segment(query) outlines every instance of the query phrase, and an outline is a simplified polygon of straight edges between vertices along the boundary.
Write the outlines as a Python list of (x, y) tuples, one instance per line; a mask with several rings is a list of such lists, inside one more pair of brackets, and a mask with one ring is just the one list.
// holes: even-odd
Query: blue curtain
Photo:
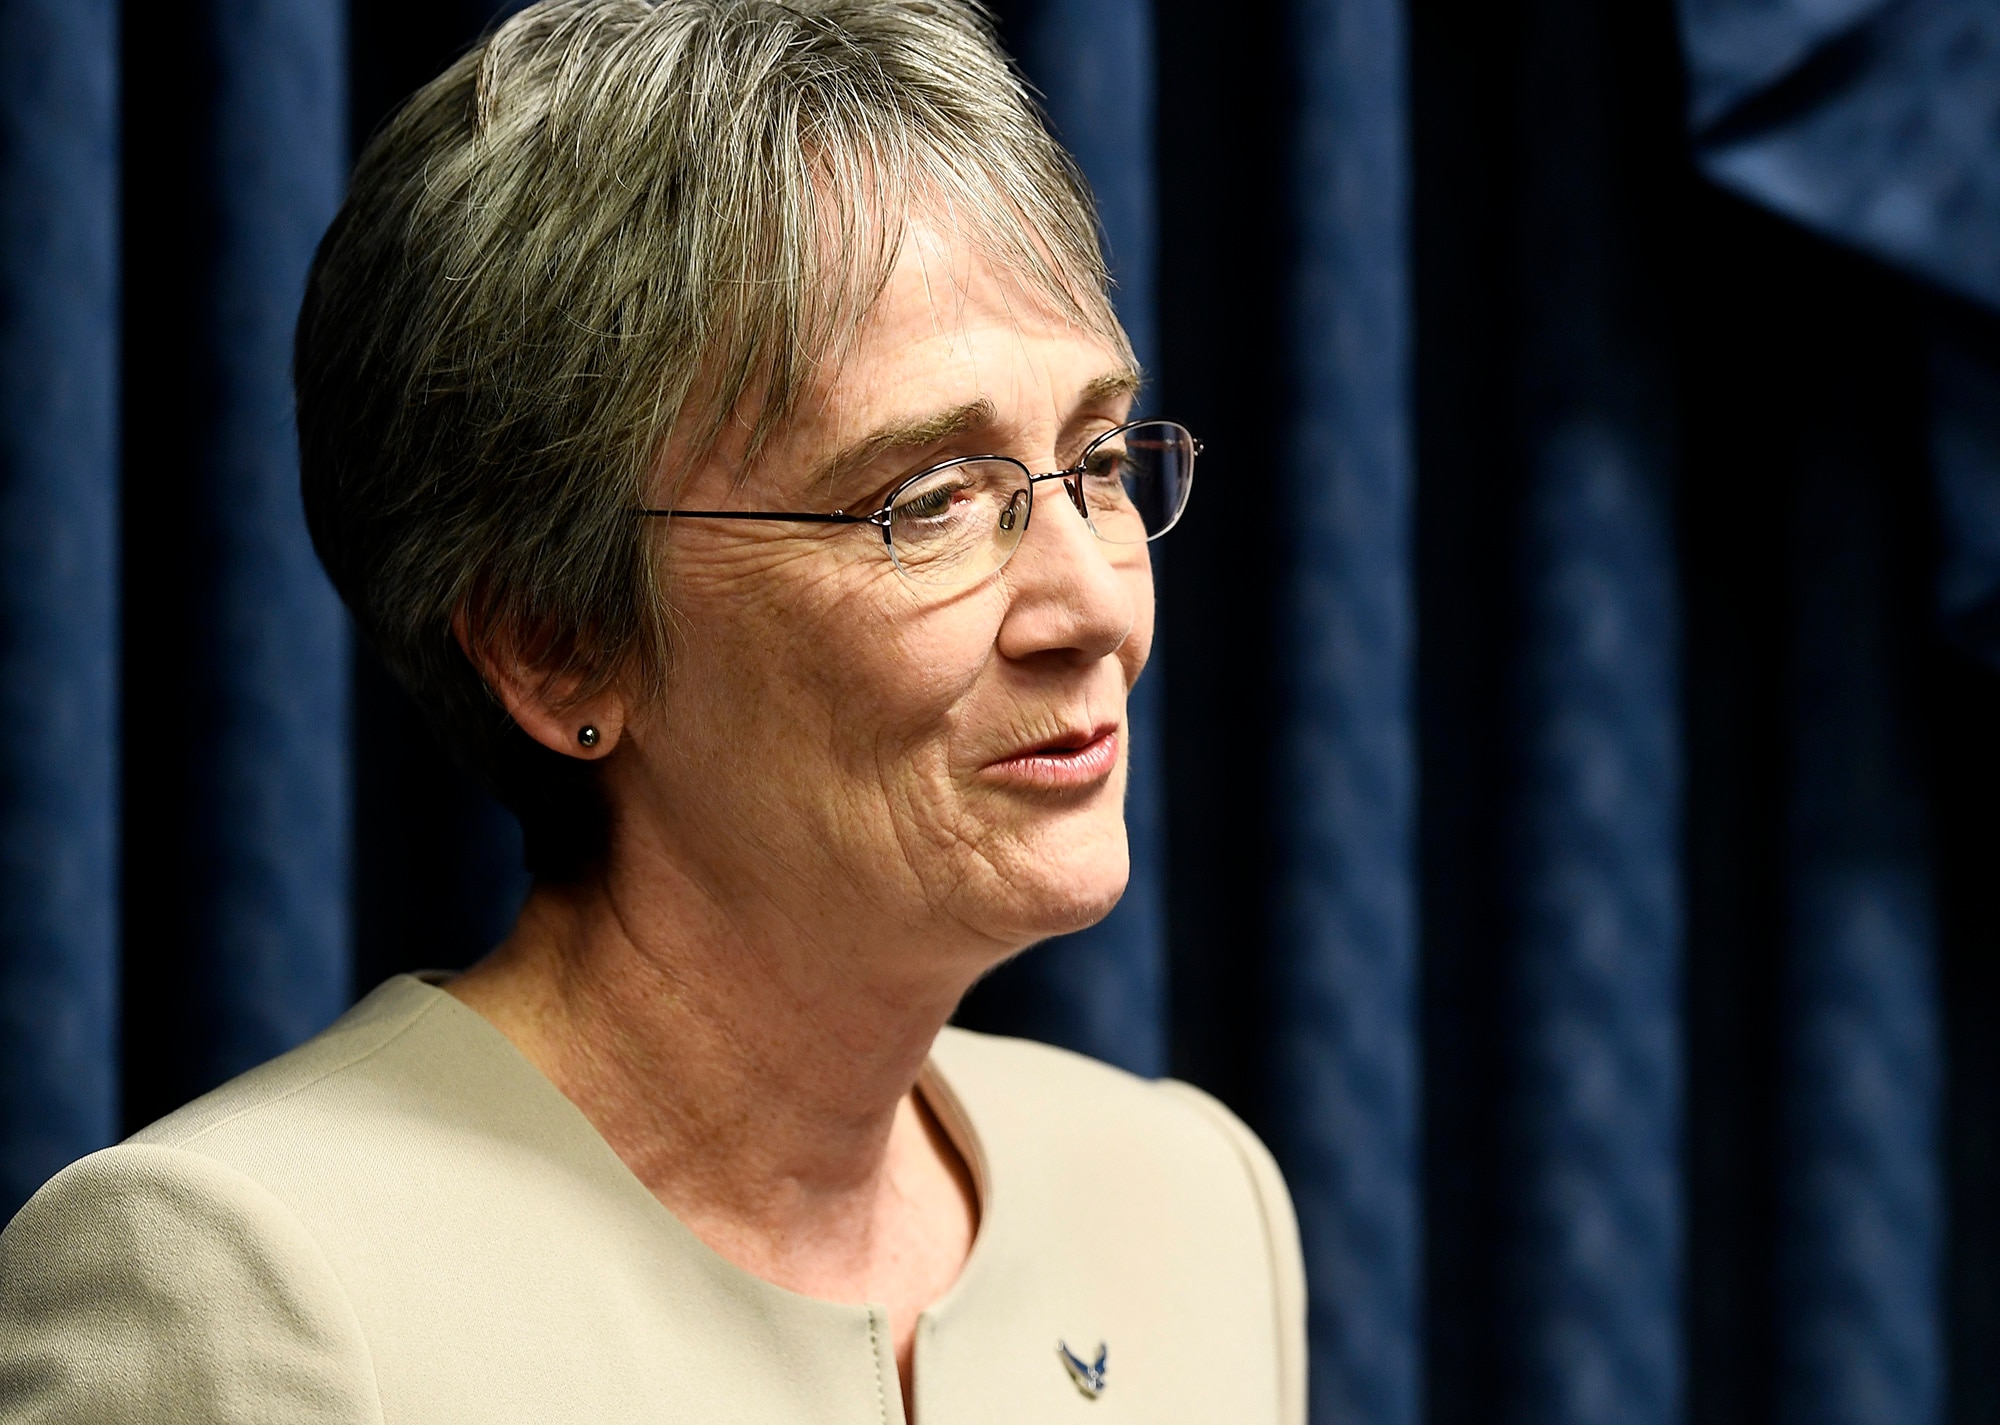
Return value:
[[(1909, 522), (1909, 486), (1886, 488), (1883, 471), (1927, 462), (1896, 451), (1856, 412), (1882, 408), (1895, 388), (1832, 379), (1850, 405), (1825, 421), (1802, 455), (1811, 488), (1798, 499), (1793, 532), (1795, 658), (1784, 993), (1776, 1407), (1786, 1421), (1935, 1421), (1947, 1413), (1945, 1059), (1937, 882), (1912, 652), (1888, 635), (1901, 587), (1891, 531)], [(1914, 421), (1926, 425), (1940, 556), (1932, 578), (1942, 629), (1976, 656), (1990, 656), (1995, 510), (2000, 509), (2000, 378), (1964, 329), (1986, 326), (1976, 307), (2000, 308), (2000, 14), (1975, 0), (1772, 7), (1684, 0), (1680, 10), (1690, 72), (1688, 124), (1698, 165), (1718, 183), (1841, 244), (1872, 255), (1972, 303), (1936, 302), (1918, 345)], [(1971, 1400), (1992, 1373), (1962, 1361), (1961, 1400)]]
[(1519, 69), (1520, 200), (1512, 225), (1518, 292), (1514, 417), (1521, 487), (1513, 553), (1518, 602), (1509, 790), (1506, 910), (1514, 960), (1500, 1000), (1508, 1009), (1503, 1189), (1510, 1237), (1498, 1298), (1512, 1316), (1503, 1389), (1517, 1421), (1666, 1425), (1682, 1416), (1681, 1269), (1681, 700), (1672, 400), (1657, 291), (1664, 275), (1645, 241), (1646, 191), (1626, 178), (1634, 159), (1658, 161), (1665, 124), (1635, 125), (1618, 144), (1623, 38), (1594, 5), (1548, 0), (1530, 7), (1524, 28), (1529, 57)]
[(1415, 636), (1407, 208), (1409, 180), (1403, 17), (1395, 0), (1301, 0), (1288, 12), (1297, 111), (1286, 176), (1293, 199), (1281, 351), (1289, 368), (1285, 402), (1270, 412), (1279, 429), (1278, 461), (1246, 498), (1287, 513), (1270, 529), (1252, 512), (1238, 534), (1265, 539), (1279, 571), (1274, 592), (1276, 717), (1269, 731), (1281, 796), (1274, 810), (1265, 1126), (1290, 1175), (1309, 1275), (1323, 1305), (1310, 1316), (1314, 1418), (1414, 1425), (1421, 1417), (1419, 1102), (1414, 743), (1411, 725)]
[[(1143, 407), (1187, 422), (1209, 446), (1189, 520), (1156, 551), (1161, 633), (1133, 706), (1132, 889), (1105, 924), (1029, 952), (976, 989), (962, 1018), (1204, 1084), (1238, 1109), (1277, 1150), (1297, 1200), (1312, 1286), (1312, 1405), (1319, 1425), (2000, 1423), (2000, 576), (2000, 11), (1987, 0), (1305, 0), (1248, 8), (1189, 0), (1008, 0), (996, 19), (1097, 193), (1121, 311), (1150, 375)], [(300, 528), (284, 375), (300, 280), (357, 141), (494, 15), (486, 0), (204, 0), (193, 8), (0, 0), (0, 1058), (0, 1214), (59, 1166), (312, 1031), (389, 972), (466, 963), (502, 933), (524, 889), (512, 821), (457, 774), (368, 652), (353, 647)]]
[(108, 0), (10, 0), (0, 7), (0, 699), (7, 731), (0, 743), (0, 1085), (0, 1211), (9, 1211), (57, 1166), (113, 1138), (118, 1121), (118, 298), (118, 109), (116, 12)]
[(128, 7), (124, 16), (126, 71), (124, 602), (126, 1118), (139, 1121), (299, 1040), (333, 1019), (350, 999), (348, 654), (345, 619), (303, 535), (288, 381), (291, 332), (313, 249), (339, 202), (347, 158), (344, 8), (333, 0), (213, 0), (192, 8)]
[(1785, 970), (1783, 1169), (1780, 1185), (1778, 1414), (1785, 1422), (1854, 1424), (1942, 1419), (1945, 1343), (1940, 1316), (1944, 1202), (1940, 1150), (1942, 1067), (1933, 868), (1903, 689), (1879, 614), (1892, 595), (1890, 557), (1878, 535), (1897, 515), (1850, 446), (1815, 452), (1813, 489), (1797, 506), (1796, 665), (1792, 677), (1798, 733), (1793, 756), (1788, 897), (1791, 925)]

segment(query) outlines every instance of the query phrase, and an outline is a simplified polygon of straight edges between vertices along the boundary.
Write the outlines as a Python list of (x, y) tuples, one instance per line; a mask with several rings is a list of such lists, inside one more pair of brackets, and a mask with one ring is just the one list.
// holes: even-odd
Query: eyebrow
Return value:
[[(989, 398), (982, 397), (924, 416), (883, 426), (834, 453), (814, 467), (808, 489), (826, 489), (892, 452), (923, 450), (997, 422), (998, 410)], [(1082, 390), (1078, 406), (1087, 406), (1137, 394), (1142, 380), (1135, 368), (1123, 367), (1091, 379)]]
[(912, 420), (895, 422), (878, 429), (835, 453), (815, 466), (808, 489), (828, 488), (893, 451), (925, 449), (996, 421), (998, 411), (990, 399), (983, 397)]
[(1101, 375), (1085, 385), (1081, 404), (1087, 405), (1123, 397), (1136, 397), (1142, 386), (1142, 377), (1136, 369), (1129, 367), (1122, 367), (1118, 370)]

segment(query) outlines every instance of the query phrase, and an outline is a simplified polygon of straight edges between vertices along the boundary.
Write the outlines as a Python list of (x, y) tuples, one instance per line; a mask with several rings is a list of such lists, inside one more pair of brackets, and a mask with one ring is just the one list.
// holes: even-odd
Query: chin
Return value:
[(955, 896), (958, 918), (1017, 948), (1085, 928), (1106, 918), (1123, 896), (1130, 874), (1129, 850), (1121, 801), (1108, 797), (1095, 806), (1071, 806), (1053, 814), (1042, 807), (1026, 818), (985, 821), (976, 839), (985, 873), (962, 881)]
[(1042, 874), (1026, 876), (1010, 885), (1013, 916), (1020, 928), (1015, 938), (1030, 943), (1082, 930), (1106, 918), (1122, 898), (1129, 879), (1129, 860), (1122, 835), (1113, 854), (1077, 857), (1069, 864), (1046, 867)]
[(1104, 920), (1112, 911), (1122, 898), (1125, 887), (1122, 881), (1116, 891), (1106, 896), (1071, 901), (1063, 907), (1061, 913), (1048, 915), (1036, 936), (1037, 940), (1052, 938), (1084, 930)]

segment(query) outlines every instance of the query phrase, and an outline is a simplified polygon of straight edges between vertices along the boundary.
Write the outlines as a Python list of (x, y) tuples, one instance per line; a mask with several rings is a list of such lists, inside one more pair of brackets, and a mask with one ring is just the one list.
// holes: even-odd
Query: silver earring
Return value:
[(580, 745), (586, 748), (596, 747), (601, 737), (598, 728), (593, 725), (585, 725), (577, 732), (577, 739)]

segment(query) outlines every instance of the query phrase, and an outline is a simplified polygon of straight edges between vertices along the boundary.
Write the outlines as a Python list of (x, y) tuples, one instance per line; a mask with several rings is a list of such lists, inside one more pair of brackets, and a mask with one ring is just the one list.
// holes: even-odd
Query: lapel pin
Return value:
[(1064, 1341), (1058, 1341), (1058, 1353), (1071, 1378), (1083, 1396), (1093, 1400), (1099, 1398), (1105, 1389), (1108, 1353), (1106, 1344), (1100, 1343), (1094, 1364), (1087, 1363), (1070, 1349)]

